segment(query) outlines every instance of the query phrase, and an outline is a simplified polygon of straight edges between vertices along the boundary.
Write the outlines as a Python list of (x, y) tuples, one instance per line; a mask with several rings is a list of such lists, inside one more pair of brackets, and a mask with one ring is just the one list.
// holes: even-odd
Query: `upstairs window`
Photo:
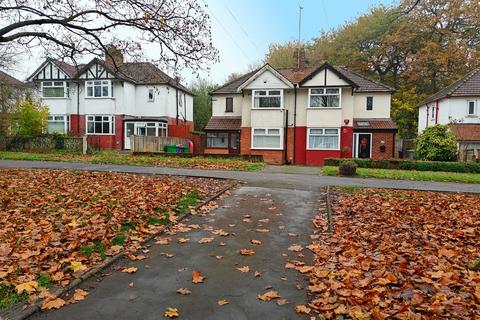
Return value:
[(226, 100), (226, 108), (225, 112), (233, 112), (233, 98), (231, 97), (227, 97)]
[(309, 108), (340, 108), (340, 100), (341, 88), (313, 88), (309, 90)]
[(471, 100), (473, 101), (468, 101), (468, 104), (467, 115), (475, 115), (476, 113), (476, 105), (475, 101)]
[(366, 110), (368, 111), (372, 111), (373, 109), (373, 98), (372, 96), (368, 96), (367, 98), (366, 96)]
[(148, 89), (148, 101), (150, 102), (154, 102), (155, 97), (154, 93), (154, 89), (153, 88), (149, 88), (151, 89)]
[(253, 108), (282, 108), (282, 90), (253, 90)]
[(111, 97), (112, 95), (111, 81), (107, 80), (95, 80), (93, 81), (86, 81), (86, 97), (93, 98), (98, 98)]
[(114, 134), (114, 117), (112, 116), (94, 115), (88, 115), (87, 118), (87, 134)]
[(68, 83), (62, 81), (56, 82), (58, 81), (51, 82), (53, 81), (48, 81), (46, 82), (42, 82), (42, 96), (45, 98), (56, 97), (60, 97), (62, 98), (68, 96)]

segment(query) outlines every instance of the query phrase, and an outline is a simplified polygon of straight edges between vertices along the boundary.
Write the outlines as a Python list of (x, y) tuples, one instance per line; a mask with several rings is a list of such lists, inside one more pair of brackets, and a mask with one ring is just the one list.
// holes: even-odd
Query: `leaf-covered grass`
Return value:
[[(445, 172), (423, 171), (406, 170), (384, 169), (361, 168), (357, 168), (356, 177), (373, 178), (387, 179), (406, 180), (432, 181), (443, 182), (480, 183), (480, 174), (466, 173)], [(322, 170), (323, 174), (333, 176), (338, 174), (338, 167), (330, 166), (324, 166)]]
[(95, 164), (108, 164), (165, 167), (186, 168), (211, 169), (254, 171), (264, 168), (265, 164), (261, 162), (252, 162), (236, 158), (229, 158), (225, 159), (221, 158), (206, 157), (196, 157), (188, 158), (157, 155), (132, 155), (128, 153), (121, 153), (114, 151), (99, 151), (92, 154), (83, 155), (76, 153), (57, 151), (50, 153), (36, 153), (18, 152), (0, 151), (0, 159), (5, 160), (53, 161), (74, 162), (83, 162)]
[(36, 284), (27, 294), (38, 294), (41, 289), (59, 285), (65, 286), (81, 272), (101, 262), (108, 256), (113, 256), (123, 248), (135, 250), (143, 239), (162, 230), (167, 222), (175, 220), (175, 216), (185, 213), (198, 201), (223, 189), (229, 183), (223, 180), (195, 178), (148, 177), (128, 174), (83, 172), (78, 171), (0, 169), (0, 308), (5, 308), (24, 299), (26, 294), (17, 295), (16, 286), (32, 282)]

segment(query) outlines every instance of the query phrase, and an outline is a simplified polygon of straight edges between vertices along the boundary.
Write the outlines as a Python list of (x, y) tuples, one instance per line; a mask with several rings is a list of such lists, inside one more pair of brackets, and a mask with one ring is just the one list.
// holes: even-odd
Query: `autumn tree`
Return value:
[(214, 90), (215, 86), (206, 79), (198, 79), (192, 84), (191, 89), (194, 95), (193, 100), (193, 114), (195, 130), (202, 131), (208, 122), (212, 114), (212, 102), (211, 97), (209, 93)]
[(40, 135), (46, 132), (48, 121), (48, 117), (49, 113), (48, 109), (40, 100), (32, 98), (18, 100), (11, 114), (11, 133), (15, 135)]
[(212, 46), (209, 16), (205, 12), (200, 2), (193, 0), (94, 0), (79, 1), (73, 0), (46, 0), (42, 1), (28, 0), (5, 0), (0, 2), (0, 46), (8, 45), (29, 50), (36, 47), (43, 47), (48, 55), (63, 59), (67, 58), (75, 64), (77, 58), (86, 54), (102, 56), (112, 43), (126, 55), (135, 58), (140, 57), (146, 44), (153, 44), (157, 45), (158, 55), (152, 59), (157, 64), (177, 70), (187, 67), (194, 71), (203, 69), (212, 62), (217, 61), (218, 51)]
[(418, 158), (422, 160), (437, 161), (455, 161), (457, 158), (457, 144), (455, 135), (450, 129), (448, 125), (434, 125), (426, 128), (416, 140), (415, 153)]

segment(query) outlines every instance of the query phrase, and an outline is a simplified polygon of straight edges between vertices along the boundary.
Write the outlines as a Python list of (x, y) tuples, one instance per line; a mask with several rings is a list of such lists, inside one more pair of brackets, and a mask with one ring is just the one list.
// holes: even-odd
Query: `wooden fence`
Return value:
[(168, 137), (146, 136), (139, 136), (133, 135), (129, 138), (131, 138), (131, 151), (135, 153), (164, 153), (166, 145), (184, 145), (186, 139), (182, 138), (174, 137)]

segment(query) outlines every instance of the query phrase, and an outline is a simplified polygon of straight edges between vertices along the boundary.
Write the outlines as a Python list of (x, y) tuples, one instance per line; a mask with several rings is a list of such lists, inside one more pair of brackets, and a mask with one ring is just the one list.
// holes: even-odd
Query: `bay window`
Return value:
[(112, 85), (110, 80), (96, 80), (92, 81), (86, 81), (86, 97), (91, 98), (97, 98), (112, 97)]
[(283, 141), (282, 136), (282, 128), (252, 128), (252, 149), (283, 149), (282, 142)]
[(65, 133), (69, 131), (70, 118), (66, 115), (50, 115), (52, 116), (48, 116), (48, 120), (47, 131), (49, 133)]
[(340, 146), (339, 129), (337, 128), (309, 128), (307, 135), (307, 144), (309, 150), (339, 150)]
[(253, 108), (282, 108), (282, 103), (283, 97), (282, 99), (283, 90), (253, 90), (252, 94), (253, 98)]
[(42, 82), (42, 96), (45, 98), (63, 98), (68, 96), (68, 83), (63, 81), (45, 81), (47, 82)]
[(115, 130), (114, 125), (114, 116), (94, 115), (87, 115), (87, 134), (94, 134), (105, 135), (114, 134)]
[(224, 132), (208, 132), (207, 135), (207, 147), (212, 148), (227, 148), (228, 146), (228, 133)]
[(313, 88), (309, 90), (309, 108), (340, 108), (341, 106), (340, 104), (341, 88)]

